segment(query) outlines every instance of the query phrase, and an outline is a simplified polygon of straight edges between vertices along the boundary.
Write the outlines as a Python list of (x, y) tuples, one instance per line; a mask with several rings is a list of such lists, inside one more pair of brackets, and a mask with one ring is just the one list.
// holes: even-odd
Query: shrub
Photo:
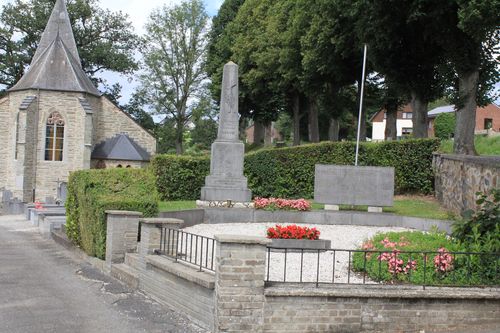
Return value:
[(304, 199), (288, 200), (289, 199), (271, 198), (258, 198), (258, 197), (254, 199), (254, 205), (255, 209), (274, 210), (288, 210), (307, 211), (311, 210), (311, 206), (310, 202)]
[(156, 185), (161, 199), (169, 201), (174, 200), (195, 200), (200, 198), (201, 191), (201, 187), (204, 186), (205, 178), (209, 173), (210, 169), (210, 159), (206, 157), (180, 156), (172, 155), (156, 155), (151, 162), (151, 166), (156, 178)]
[(85, 170), (71, 173), (68, 185), (68, 198), (66, 204), (67, 215), (66, 232), (69, 238), (89, 255), (104, 259), (105, 255), (106, 233), (106, 225), (105, 210), (126, 210), (142, 212), (145, 217), (157, 216), (158, 210), (158, 200), (155, 187), (154, 177), (150, 171), (141, 169), (108, 169), (106, 170)]
[[(324, 142), (324, 143), (277, 149), (266, 149), (246, 154), (245, 159), (245, 174), (248, 178), (249, 188), (253, 191), (253, 195), (257, 197), (307, 198), (313, 198), (314, 174), (315, 164), (324, 164), (351, 165), (354, 163), (355, 143), (349, 142)], [(363, 143), (360, 148), (360, 165), (383, 166), (391, 166), (395, 168), (395, 189), (397, 193), (417, 192), (426, 194), (433, 191), (434, 176), (432, 168), (432, 153), (439, 147), (439, 141), (435, 139), (418, 139), (377, 143)], [(210, 166), (210, 157), (194, 157), (166, 155), (159, 155), (154, 158), (152, 163), (157, 182), (157, 187), (162, 200), (194, 200), (199, 198), (201, 189), (204, 184), (204, 177), (209, 174)]]
[(449, 139), (454, 135), (456, 119), (454, 111), (453, 113), (442, 113), (437, 116), (434, 123), (434, 129), (436, 137), (442, 140)]
[(268, 228), (267, 233), (267, 237), (271, 239), (298, 239), (319, 240), (320, 232), (315, 228), (311, 228), (294, 225), (284, 226), (277, 225), (274, 227)]
[(453, 226), (453, 236), (471, 251), (477, 251), (500, 252), (500, 189), (494, 189), (488, 194), (478, 192), (476, 194), (478, 198), (476, 202), (479, 207), (477, 212), (471, 211), (466, 212), (464, 220), (455, 222)]
[(370, 251), (353, 253), (353, 269), (359, 272), (364, 272), (368, 278), (379, 282), (439, 285), (496, 285), (500, 283), (500, 278), (495, 273), (497, 256), (490, 254), (478, 254), (470, 255), (462, 252), (466, 249), (463, 245), (455, 241), (443, 233), (433, 232), (429, 233), (417, 232), (405, 232), (401, 233), (392, 232), (377, 235), (363, 244), (360, 249)]

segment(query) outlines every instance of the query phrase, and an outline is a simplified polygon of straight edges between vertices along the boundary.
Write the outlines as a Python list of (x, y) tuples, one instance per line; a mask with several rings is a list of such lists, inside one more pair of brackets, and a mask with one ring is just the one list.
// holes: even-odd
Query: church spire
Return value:
[(8, 91), (16, 91), (32, 89), (36, 89), (54, 91), (70, 91), (88, 93), (93, 95), (100, 96), (100, 93), (93, 84), (82, 69), (81, 63), (65, 3), (65, 0), (57, 0), (32, 61), (29, 69), (16, 85)]
[(78, 63), (81, 63), (79, 56), (70, 21), (65, 2), (65, 0), (57, 0), (45, 29), (43, 33), (39, 44), (31, 63), (32, 66), (47, 49), (54, 40), (59, 36), (66, 47), (71, 54)]

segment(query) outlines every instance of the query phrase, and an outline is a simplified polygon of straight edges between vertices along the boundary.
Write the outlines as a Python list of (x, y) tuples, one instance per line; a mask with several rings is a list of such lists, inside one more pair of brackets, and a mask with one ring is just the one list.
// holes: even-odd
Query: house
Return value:
[[(398, 110), (397, 115), (397, 120), (396, 124), (397, 130), (397, 137), (400, 138), (411, 135), (413, 131), (412, 110), (409, 104), (406, 104), (402, 109)], [(384, 109), (382, 109), (375, 114), (374, 114), (370, 120), (372, 123), (372, 141), (382, 141), (385, 139), (386, 113)]]
[[(490, 104), (484, 107), (478, 107), (476, 111), (476, 121), (475, 130), (476, 134), (486, 134), (487, 130), (491, 129), (496, 132), (500, 132), (500, 107), (495, 104)], [(409, 104), (406, 104), (402, 109), (397, 112), (397, 137), (400, 138), (411, 135), (413, 130), (412, 114), (412, 110)], [(383, 141), (385, 138), (386, 114), (384, 109), (380, 109), (370, 120), (373, 126), (372, 140), (377, 141)], [(436, 108), (428, 112), (428, 133), (429, 137), (434, 137), (434, 122), (436, 117), (442, 113), (450, 113), (455, 112), (455, 105), (449, 105)]]
[(57, 0), (28, 71), (7, 93), (0, 101), (0, 124), (4, 125), (0, 133), (0, 188), (12, 192), (13, 197), (25, 202), (56, 197), (59, 185), (67, 181), (70, 171), (109, 166), (140, 167), (147, 163), (156, 150), (156, 141), (154, 137), (100, 93), (83, 71), (64, 0)]
[[(476, 115), (475, 134), (486, 134), (488, 130), (492, 130), (496, 132), (500, 132), (500, 107), (495, 104), (490, 104), (484, 107), (477, 107), (476, 111)], [(451, 113), (455, 112), (455, 105), (448, 105), (446, 106), (438, 107), (428, 112), (428, 129), (429, 137), (434, 137), (434, 123), (436, 118), (439, 114), (446, 113)]]

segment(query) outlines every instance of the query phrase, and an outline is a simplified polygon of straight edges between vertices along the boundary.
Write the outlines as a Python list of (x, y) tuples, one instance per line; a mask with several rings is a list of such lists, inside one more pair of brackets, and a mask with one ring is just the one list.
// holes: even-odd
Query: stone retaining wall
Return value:
[(500, 156), (470, 156), (434, 154), (433, 166), (435, 170), (435, 185), (436, 197), (445, 208), (458, 214), (461, 214), (469, 209), (476, 209), (476, 192), (487, 192), (494, 188), (500, 188)]

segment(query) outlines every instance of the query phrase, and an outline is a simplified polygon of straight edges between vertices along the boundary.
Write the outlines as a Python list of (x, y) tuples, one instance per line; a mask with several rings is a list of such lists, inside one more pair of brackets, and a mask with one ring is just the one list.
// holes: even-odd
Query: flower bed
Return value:
[(494, 263), (500, 259), (489, 254), (468, 254), (461, 246), (446, 235), (441, 233), (405, 232), (401, 233), (392, 233), (380, 234), (364, 242), (360, 249), (371, 252), (356, 252), (353, 257), (353, 269), (364, 274), (374, 281), (393, 283), (404, 283), (432, 285), (500, 285), (500, 279), (496, 273), (491, 271), (495, 269)]
[(268, 247), (283, 249), (293, 249), (316, 250), (320, 250), (329, 249), (331, 246), (331, 240), (319, 240), (320, 231), (315, 228), (301, 227), (302, 226), (293, 225), (285, 226), (277, 225), (274, 227), (268, 228), (267, 233), (268, 238), (272, 239), (272, 243)]
[(292, 199), (270, 198), (262, 198), (256, 197), (254, 200), (254, 205), (255, 209), (276, 210), (290, 210), (303, 211), (307, 211), (311, 210), (311, 203), (304, 199)]

